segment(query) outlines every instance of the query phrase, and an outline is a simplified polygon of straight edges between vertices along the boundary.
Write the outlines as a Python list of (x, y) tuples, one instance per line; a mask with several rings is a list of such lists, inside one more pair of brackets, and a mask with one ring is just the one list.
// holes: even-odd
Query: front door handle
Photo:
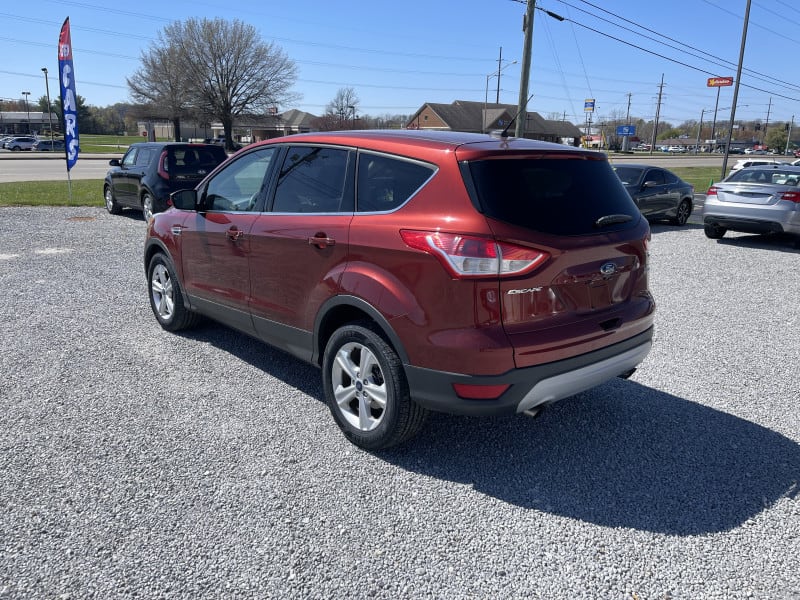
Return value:
[(232, 227), (226, 231), (226, 237), (231, 241), (235, 242), (239, 240), (243, 237), (244, 232), (242, 230), (235, 227)]
[(313, 237), (309, 237), (308, 240), (309, 245), (313, 245), (320, 249), (326, 247), (335, 245), (335, 239), (328, 237), (323, 233), (319, 233)]

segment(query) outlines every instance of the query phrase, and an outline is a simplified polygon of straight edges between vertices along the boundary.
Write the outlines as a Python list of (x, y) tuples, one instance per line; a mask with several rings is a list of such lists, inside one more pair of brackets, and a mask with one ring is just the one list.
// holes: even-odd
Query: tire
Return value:
[(107, 184), (104, 188), (104, 195), (105, 205), (109, 213), (113, 215), (117, 215), (121, 214), (122, 210), (121, 206), (116, 202), (112, 188)]
[(155, 316), (162, 328), (168, 331), (177, 331), (193, 327), (199, 321), (199, 315), (187, 309), (184, 304), (181, 287), (171, 262), (161, 253), (157, 253), (151, 259), (147, 270), (148, 292), (151, 308)]
[(153, 197), (149, 192), (145, 192), (142, 197), (142, 209), (144, 220), (148, 222), (152, 219), (155, 212), (155, 201)]
[(402, 364), (394, 349), (374, 330), (369, 322), (359, 322), (343, 326), (334, 332), (327, 344), (323, 359), (323, 384), (326, 401), (334, 419), (347, 438), (354, 444), (366, 450), (379, 450), (391, 447), (406, 441), (418, 433), (424, 424), (428, 411), (414, 402), (411, 398)]
[(710, 225), (706, 224), (704, 228), (704, 231), (707, 238), (712, 239), (720, 239), (724, 236), (728, 229), (715, 225)]
[(15, 146), (11, 148), (12, 153), (13, 152), (17, 152), (21, 151), (21, 147), (19, 146)]
[(672, 219), (672, 223), (676, 225), (681, 226), (685, 225), (692, 212), (692, 203), (687, 199), (683, 199), (680, 203), (677, 208), (676, 212), (676, 216)]

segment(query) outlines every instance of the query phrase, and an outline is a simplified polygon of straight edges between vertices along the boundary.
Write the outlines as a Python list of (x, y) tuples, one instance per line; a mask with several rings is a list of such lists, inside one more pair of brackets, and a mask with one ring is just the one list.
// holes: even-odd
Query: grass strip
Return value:
[(105, 206), (102, 193), (103, 179), (87, 180), (72, 180), (72, 195), (71, 199), (67, 181), (45, 181), (0, 183), (0, 206)]

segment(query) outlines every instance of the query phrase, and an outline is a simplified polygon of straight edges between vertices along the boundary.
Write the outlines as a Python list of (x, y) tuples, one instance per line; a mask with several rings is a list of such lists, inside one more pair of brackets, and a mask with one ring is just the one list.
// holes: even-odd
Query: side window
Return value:
[(290, 147), (279, 171), (272, 211), (292, 213), (327, 213), (344, 211), (351, 212), (352, 196), (348, 184), (348, 167), (350, 154), (348, 150), (323, 147), (303, 146)]
[(243, 155), (230, 163), (209, 182), (205, 191), (205, 198), (204, 202), (207, 210), (230, 211), (253, 211), (261, 197), (267, 174), (275, 151), (275, 147), (269, 147), (256, 150)]
[(360, 152), (357, 185), (357, 212), (380, 212), (394, 210), (405, 202), (433, 175), (434, 170), (431, 166), (391, 156)]
[(659, 185), (665, 184), (664, 172), (658, 169), (654, 169), (649, 171), (645, 178), (645, 182), (654, 182)]
[(130, 148), (123, 158), (121, 164), (124, 166), (132, 166), (136, 164), (136, 157), (138, 152), (138, 148)]
[(155, 152), (155, 148), (144, 148), (140, 149), (136, 158), (136, 166), (147, 166), (150, 162), (152, 157)]

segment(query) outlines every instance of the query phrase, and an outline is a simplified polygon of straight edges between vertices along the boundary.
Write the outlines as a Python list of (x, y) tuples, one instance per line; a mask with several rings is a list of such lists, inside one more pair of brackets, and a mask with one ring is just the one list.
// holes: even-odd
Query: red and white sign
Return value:
[(707, 79), (707, 87), (714, 87), (731, 86), (733, 83), (733, 77), (713, 77)]

